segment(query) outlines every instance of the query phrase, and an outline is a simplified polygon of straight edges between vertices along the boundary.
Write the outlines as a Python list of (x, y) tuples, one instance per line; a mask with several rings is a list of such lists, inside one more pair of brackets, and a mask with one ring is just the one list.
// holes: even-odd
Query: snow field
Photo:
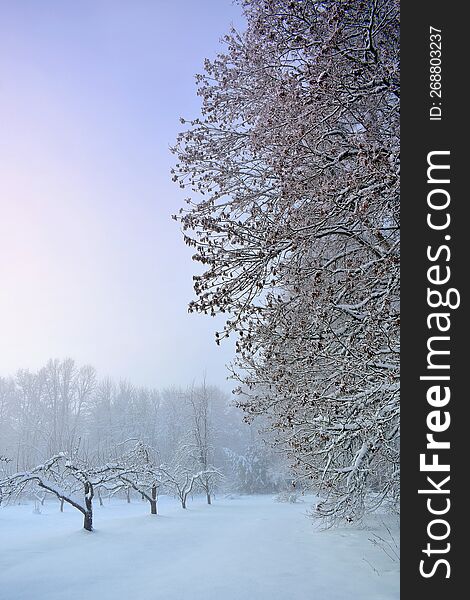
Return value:
[(231, 498), (216, 498), (213, 506), (207, 506), (202, 498), (194, 498), (185, 512), (173, 498), (161, 497), (159, 503), (160, 516), (148, 515), (148, 503), (135, 499), (129, 504), (122, 500), (105, 501), (104, 507), (95, 506), (94, 515), (95, 532), (89, 533), (82, 529), (82, 514), (68, 506), (60, 514), (58, 502), (51, 501), (41, 508), (41, 514), (33, 514), (34, 504), (0, 507), (0, 600), (82, 600), (89, 598), (112, 600), (118, 598), (138, 600), (394, 600), (399, 598), (398, 563), (389, 559), (383, 550), (369, 541), (374, 533), (387, 537), (382, 517), (376, 516), (363, 528), (351, 527), (321, 531), (315, 522), (305, 516), (311, 505), (312, 498), (298, 504), (276, 503), (273, 496), (243, 496)]

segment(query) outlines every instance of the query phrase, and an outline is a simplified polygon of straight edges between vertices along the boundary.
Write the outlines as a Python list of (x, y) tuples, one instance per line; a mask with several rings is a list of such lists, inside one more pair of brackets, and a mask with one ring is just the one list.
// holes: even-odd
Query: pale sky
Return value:
[(122, 377), (142, 386), (185, 385), (207, 373), (208, 380), (230, 390), (224, 366), (234, 356), (232, 343), (216, 347), (213, 334), (222, 321), (187, 313), (187, 303), (192, 297), (192, 275), (198, 267), (191, 260), (176, 223), (169, 217), (181, 207), (185, 193), (172, 183), (169, 172), (174, 160), (168, 149), (180, 127), (179, 117), (195, 117), (201, 104), (195, 92), (194, 74), (201, 71), (204, 57), (212, 57), (220, 47), (219, 40), (232, 23), (243, 29), (240, 7), (227, 0), (0, 0), (0, 375), (12, 374), (19, 368), (37, 369), (50, 358), (72, 357), (80, 364), (94, 364), (100, 376)]

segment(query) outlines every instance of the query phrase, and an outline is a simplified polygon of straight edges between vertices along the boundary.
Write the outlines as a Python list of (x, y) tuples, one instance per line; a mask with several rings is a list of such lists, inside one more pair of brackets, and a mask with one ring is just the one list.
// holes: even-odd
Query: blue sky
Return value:
[(230, 389), (224, 367), (234, 354), (231, 343), (218, 348), (212, 338), (218, 322), (208, 317), (187, 314), (187, 303), (192, 297), (192, 274), (197, 268), (181, 239), (178, 225), (169, 218), (181, 206), (184, 192), (171, 182), (169, 171), (174, 160), (169, 150), (179, 128), (179, 117), (192, 117), (199, 111), (199, 100), (195, 93), (194, 74), (201, 71), (204, 57), (213, 57), (231, 23), (243, 29), (240, 7), (227, 0), (172, 1), (154, 0), (0, 0), (0, 375), (10, 374), (20, 367), (37, 368), (49, 358), (71, 356), (81, 363), (92, 363), (102, 375), (128, 378), (137, 384), (157, 386), (184, 385), (201, 378), (205, 370), (208, 380)]

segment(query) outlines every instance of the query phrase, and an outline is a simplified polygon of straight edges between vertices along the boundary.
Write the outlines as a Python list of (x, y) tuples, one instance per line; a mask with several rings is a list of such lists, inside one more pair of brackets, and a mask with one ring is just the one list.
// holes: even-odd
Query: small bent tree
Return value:
[(220, 481), (223, 477), (222, 473), (217, 469), (213, 467), (210, 467), (205, 470), (200, 472), (198, 479), (198, 488), (202, 490), (206, 497), (207, 504), (212, 505), (212, 493), (217, 487)]
[(116, 466), (116, 476), (121, 484), (127, 489), (131, 488), (137, 491), (150, 505), (150, 512), (153, 516), (158, 514), (158, 494), (161, 483), (160, 475), (155, 460), (155, 452), (149, 445), (139, 441), (133, 449), (119, 460)]
[(159, 470), (162, 484), (180, 500), (183, 509), (186, 509), (187, 501), (188, 496), (198, 488), (205, 491), (207, 496), (208, 485), (212, 486), (216, 478), (222, 478), (221, 473), (213, 467), (204, 468), (195, 458), (194, 452), (195, 446), (189, 434), (183, 439), (178, 444), (172, 459), (169, 463), (160, 465)]
[(200, 475), (200, 473), (193, 474), (186, 468), (178, 464), (179, 465), (160, 465), (160, 471), (164, 485), (178, 497), (181, 503), (182, 508), (186, 510), (187, 498), (193, 490), (195, 484)]
[(223, 477), (219, 470), (212, 468), (194, 473), (189, 469), (179, 464), (177, 465), (162, 465), (159, 467), (162, 483), (179, 498), (183, 509), (187, 508), (187, 499), (190, 494), (197, 489), (206, 491), (208, 489), (205, 486), (207, 481), (212, 486), (214, 482)]

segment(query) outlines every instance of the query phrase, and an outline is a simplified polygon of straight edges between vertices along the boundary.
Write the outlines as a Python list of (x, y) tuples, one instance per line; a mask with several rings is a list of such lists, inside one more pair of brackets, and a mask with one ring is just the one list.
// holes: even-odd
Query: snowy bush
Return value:
[(275, 498), (276, 503), (277, 502), (292, 503), (297, 503), (299, 500), (299, 495), (297, 492), (287, 491), (281, 491), (283, 492), (279, 492)]

